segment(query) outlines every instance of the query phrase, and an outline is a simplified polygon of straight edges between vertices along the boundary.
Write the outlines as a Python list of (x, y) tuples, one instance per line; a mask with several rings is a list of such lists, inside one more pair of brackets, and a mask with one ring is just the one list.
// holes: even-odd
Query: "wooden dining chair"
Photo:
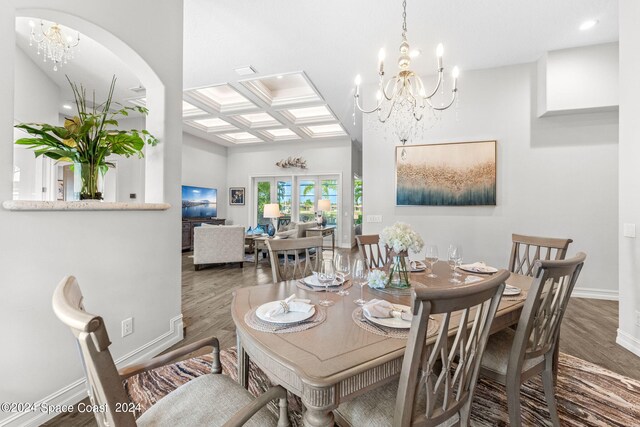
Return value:
[(387, 262), (388, 255), (385, 246), (381, 250), (379, 243), (379, 235), (361, 235), (356, 237), (357, 242), (360, 252), (370, 268), (383, 268)]
[[(110, 341), (102, 318), (84, 311), (83, 296), (74, 276), (64, 278), (55, 289), (52, 304), (56, 316), (69, 327), (77, 340), (86, 377), (89, 397), (92, 405), (106, 405), (106, 412), (94, 412), (98, 425), (123, 427), (136, 426), (249, 426), (289, 426), (287, 411), (286, 390), (281, 387), (272, 387), (255, 400), (251, 394), (228, 376), (221, 374), (219, 341), (213, 337), (204, 339), (144, 362), (118, 370), (109, 351)], [(125, 391), (123, 380), (138, 374), (163, 366), (204, 347), (213, 347), (212, 372), (194, 379), (179, 387), (161, 399), (136, 419), (130, 408), (134, 407)], [(265, 406), (271, 401), (279, 399), (279, 420)]]
[[(413, 317), (399, 381), (377, 388), (340, 405), (337, 411), (337, 417), (340, 425), (363, 426), (423, 426), (450, 425), (449, 421), (466, 427), (469, 423), (470, 410), (480, 363), (490, 330), (509, 272), (502, 270), (482, 282), (447, 288), (418, 288), (413, 291)], [(435, 314), (440, 325), (433, 344), (425, 345), (429, 323)]]
[(266, 242), (268, 247), (271, 265), (273, 282), (276, 283), (284, 281), (302, 278), (312, 274), (315, 268), (322, 260), (322, 252), (323, 240), (321, 236), (310, 237), (291, 239), (270, 239)]
[(584, 263), (586, 257), (585, 253), (578, 253), (575, 257), (568, 260), (537, 260), (534, 264), (533, 274), (534, 280), (530, 288), (515, 331), (507, 329), (491, 336), (482, 361), (481, 374), (493, 379), (506, 386), (510, 425), (514, 427), (521, 426), (520, 393), (521, 384), (537, 374), (542, 374), (545, 396), (553, 426), (560, 426), (555, 402), (553, 368), (554, 355), (557, 344), (562, 320), (571, 294)]
[(510, 271), (514, 273), (528, 276), (532, 276), (535, 263), (538, 259), (551, 260), (551, 259), (560, 260), (565, 259), (569, 244), (573, 242), (573, 239), (551, 238), (519, 235), (517, 234), (512, 234), (512, 247), (509, 265)]

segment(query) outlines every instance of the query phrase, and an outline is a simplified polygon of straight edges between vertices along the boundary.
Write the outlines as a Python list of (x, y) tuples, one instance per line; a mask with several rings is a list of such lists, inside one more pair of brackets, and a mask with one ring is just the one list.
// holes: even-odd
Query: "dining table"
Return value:
[[(361, 296), (359, 286), (351, 286), (349, 295), (341, 296), (333, 292), (315, 292), (299, 285), (297, 279), (273, 284), (253, 286), (237, 289), (234, 293), (231, 309), (237, 335), (239, 382), (247, 388), (249, 359), (262, 369), (272, 382), (281, 386), (300, 397), (305, 407), (303, 421), (306, 426), (322, 427), (335, 425), (333, 411), (343, 402), (398, 378), (402, 368), (403, 357), (407, 340), (373, 333), (357, 325), (352, 316), (358, 306), (353, 302)], [(293, 294), (300, 298), (310, 299), (318, 310), (324, 310), (327, 318), (309, 329), (288, 333), (275, 333), (256, 330), (247, 324), (245, 315), (265, 303), (284, 299)], [(496, 313), (490, 333), (496, 333), (517, 323), (526, 298), (503, 298)], [(436, 278), (427, 277), (428, 270), (410, 273), (411, 287), (423, 286), (437, 288), (445, 288), (459, 285), (450, 282), (451, 272), (448, 263), (439, 260), (433, 268)], [(412, 305), (410, 292), (391, 292), (387, 290), (378, 290), (363, 286), (364, 299), (385, 299), (393, 304)], [(521, 288), (524, 295), (533, 281), (531, 277), (512, 273), (506, 283)], [(326, 296), (334, 302), (333, 306), (321, 307), (316, 303)], [(427, 338), (426, 346), (432, 344), (436, 338), (434, 334)], [(468, 275), (480, 276), (484, 275), (461, 272), (463, 282)], [(450, 334), (454, 335), (457, 325), (451, 325)]]

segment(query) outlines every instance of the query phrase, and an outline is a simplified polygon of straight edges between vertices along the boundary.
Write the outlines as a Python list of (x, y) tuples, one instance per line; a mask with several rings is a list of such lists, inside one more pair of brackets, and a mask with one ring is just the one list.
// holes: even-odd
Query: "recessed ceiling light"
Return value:
[(579, 29), (582, 31), (588, 30), (594, 27), (600, 21), (596, 20), (587, 20), (580, 25)]
[(235, 71), (238, 75), (243, 76), (256, 74), (256, 70), (251, 66), (250, 65), (248, 66), (240, 67), (235, 69)]
[(65, 104), (62, 106), (64, 109), (71, 110), (72, 108), (73, 107), (69, 104)]

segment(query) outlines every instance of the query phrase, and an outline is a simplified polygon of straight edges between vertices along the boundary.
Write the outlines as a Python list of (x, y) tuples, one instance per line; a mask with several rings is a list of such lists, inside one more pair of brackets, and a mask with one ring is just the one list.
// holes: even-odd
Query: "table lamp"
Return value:
[(277, 220), (281, 215), (279, 208), (279, 204), (277, 203), (274, 203), (270, 204), (265, 204), (264, 206), (263, 217), (266, 218), (274, 219), (274, 224), (275, 222), (274, 228), (276, 232), (277, 230)]
[(319, 212), (318, 211), (317, 220), (318, 224), (323, 227), (326, 225), (326, 218), (324, 218), (323, 212), (326, 212), (331, 211), (331, 201), (328, 199), (321, 199), (317, 201), (319, 202), (317, 207)]

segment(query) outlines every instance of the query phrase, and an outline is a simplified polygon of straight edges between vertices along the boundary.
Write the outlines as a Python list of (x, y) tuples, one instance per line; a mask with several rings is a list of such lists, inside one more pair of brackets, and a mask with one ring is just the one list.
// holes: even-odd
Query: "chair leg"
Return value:
[(459, 415), (459, 421), (458, 425), (462, 427), (468, 427), (470, 424), (470, 415), (472, 400), (474, 399), (469, 399), (467, 403), (460, 408)]
[(279, 418), (278, 422), (277, 427), (290, 427), (290, 424), (288, 416), (288, 404), (286, 396), (285, 398), (280, 398), (278, 403), (279, 409)]
[(201, 270), (201, 267), (203, 267), (199, 264), (194, 264), (194, 270), (197, 271)]
[(556, 403), (555, 392), (555, 377), (553, 368), (555, 356), (550, 355), (545, 356), (545, 368), (541, 375), (544, 387), (545, 397), (550, 415), (550, 419), (553, 426), (558, 427), (560, 426)]
[(510, 381), (508, 377), (506, 387), (508, 403), (509, 422), (511, 427), (521, 427), (521, 417), (520, 394), (520, 383), (515, 381)]

